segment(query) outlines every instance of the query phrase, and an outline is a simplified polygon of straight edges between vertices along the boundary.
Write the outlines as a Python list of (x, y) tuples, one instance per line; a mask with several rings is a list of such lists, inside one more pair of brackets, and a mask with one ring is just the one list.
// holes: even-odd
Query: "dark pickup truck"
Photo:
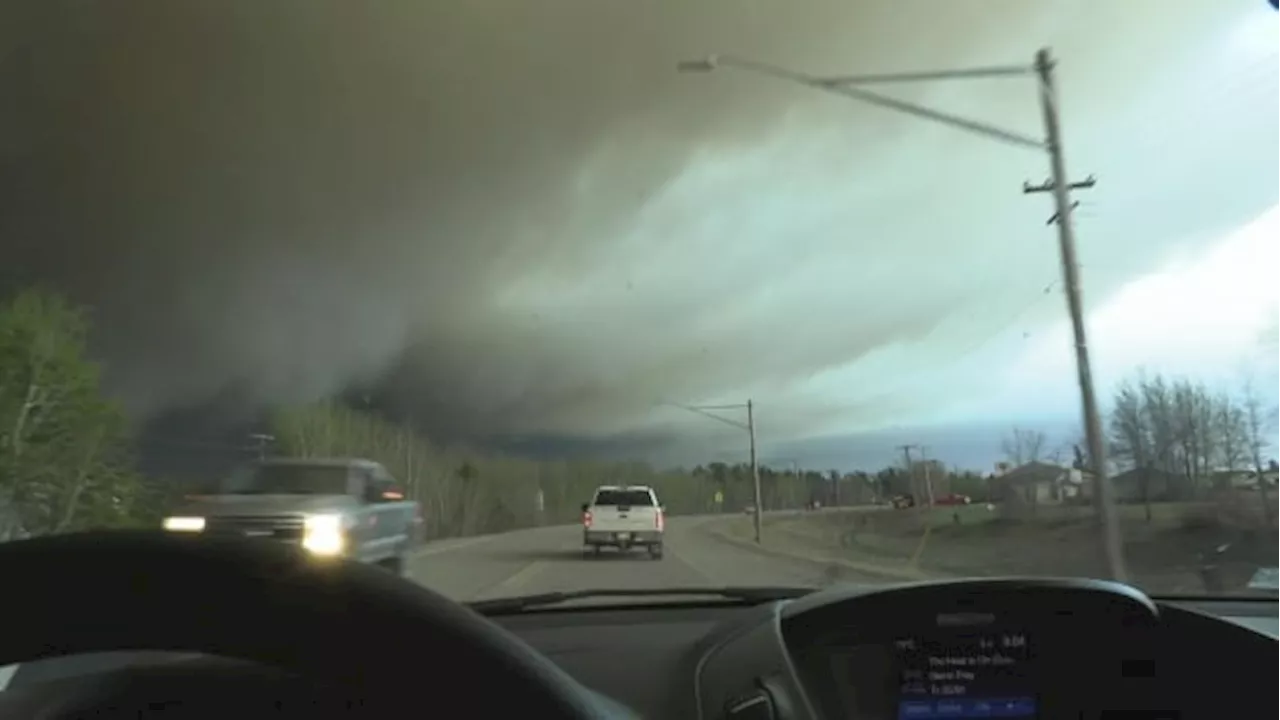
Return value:
[(166, 531), (253, 538), (296, 544), (317, 555), (347, 557), (403, 574), (407, 573), (409, 553), (423, 540), (424, 530), (419, 504), (405, 499), (404, 490), (380, 463), (362, 459), (319, 459), (281, 458), (260, 461), (231, 476), (207, 492), (191, 495), (163, 521)]

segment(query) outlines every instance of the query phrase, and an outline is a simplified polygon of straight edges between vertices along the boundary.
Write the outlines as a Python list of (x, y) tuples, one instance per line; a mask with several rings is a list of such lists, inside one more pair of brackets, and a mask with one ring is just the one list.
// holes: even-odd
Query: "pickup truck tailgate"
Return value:
[(656, 508), (649, 506), (606, 506), (592, 507), (592, 529), (599, 531), (619, 532), (634, 531), (651, 531), (657, 528)]

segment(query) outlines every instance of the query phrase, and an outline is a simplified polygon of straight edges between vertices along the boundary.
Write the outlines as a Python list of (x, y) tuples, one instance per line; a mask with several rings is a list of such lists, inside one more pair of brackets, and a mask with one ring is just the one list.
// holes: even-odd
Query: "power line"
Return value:
[[(707, 72), (720, 66), (733, 67), (843, 96), (869, 104), (936, 122), (1001, 142), (1046, 151), (1052, 178), (1038, 189), (1024, 183), (1024, 192), (1052, 192), (1055, 211), (1048, 221), (1058, 229), (1060, 259), (1075, 343), (1075, 356), (1085, 430), (1098, 489), (1097, 506), (1102, 529), (1101, 546), (1103, 558), (1115, 579), (1124, 581), (1127, 577), (1122, 551), (1117, 514), (1107, 476), (1104, 441), (1094, 389), (1084, 321), (1071, 213), (1073, 209), (1062, 144), (1059, 111), (1054, 75), (1055, 63), (1048, 48), (1042, 48), (1036, 53), (1033, 65), (1022, 69), (1003, 67), (935, 71), (930, 73), (911, 73), (847, 76), (824, 78), (754, 61), (728, 56), (711, 56), (702, 60), (681, 62), (676, 66), (680, 72)], [(1045, 136), (1042, 140), (977, 121), (855, 88), (856, 84), (904, 81), (965, 79), (1016, 75), (1033, 74), (1037, 77)], [(1093, 186), (1093, 178), (1081, 182), (1080, 189)]]
[[(753, 518), (754, 539), (757, 544), (762, 543), (762, 492), (757, 454), (755, 421), (753, 400), (749, 399), (745, 403), (737, 404), (692, 406), (675, 403), (667, 403), (673, 406), (747, 431), (749, 438), (749, 455), (753, 486), (754, 507)], [(746, 410), (746, 423), (716, 414), (717, 411)]]
[(896, 447), (902, 450), (906, 469), (907, 469), (909, 473), (912, 467), (911, 454), (911, 450), (915, 449), (916, 446), (911, 444), (905, 444)]
[(919, 451), (921, 465), (923, 469), (926, 499), (929, 506), (934, 506), (934, 499), (930, 463), (926, 454), (928, 448), (917, 444), (905, 444), (896, 446), (902, 450), (908, 476), (914, 495), (915, 466), (911, 457), (911, 450)]

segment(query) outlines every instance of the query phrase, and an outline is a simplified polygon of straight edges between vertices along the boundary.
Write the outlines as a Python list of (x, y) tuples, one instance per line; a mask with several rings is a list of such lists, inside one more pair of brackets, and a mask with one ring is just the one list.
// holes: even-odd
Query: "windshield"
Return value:
[(1280, 58), (1276, 11), (1264, 0), (941, 2), (936, 0), (608, 2), (589, 0), (389, 3), (224, 1), (215, 2), (0, 3), (0, 540), (118, 527), (241, 536), (384, 566), (458, 601), (588, 589), (807, 588), (975, 576), (1073, 576), (1120, 579), (1157, 596), (1276, 596), (1280, 266)]
[(264, 464), (235, 474), (217, 486), (217, 492), (227, 494), (344, 494), (348, 492), (349, 470), (343, 466), (333, 466), (298, 464)]

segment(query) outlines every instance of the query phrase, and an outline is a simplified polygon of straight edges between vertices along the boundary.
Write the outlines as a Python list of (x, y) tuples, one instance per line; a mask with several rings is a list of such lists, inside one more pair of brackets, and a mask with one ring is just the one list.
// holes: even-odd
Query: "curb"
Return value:
[(824, 567), (827, 571), (833, 569), (850, 571), (887, 580), (900, 581), (914, 581), (936, 579), (944, 576), (937, 573), (929, 573), (905, 567), (897, 567), (858, 562), (846, 559), (785, 550), (756, 543), (734, 536), (722, 528), (704, 527), (705, 531), (725, 541), (745, 549), (776, 558), (794, 561), (801, 561)]

